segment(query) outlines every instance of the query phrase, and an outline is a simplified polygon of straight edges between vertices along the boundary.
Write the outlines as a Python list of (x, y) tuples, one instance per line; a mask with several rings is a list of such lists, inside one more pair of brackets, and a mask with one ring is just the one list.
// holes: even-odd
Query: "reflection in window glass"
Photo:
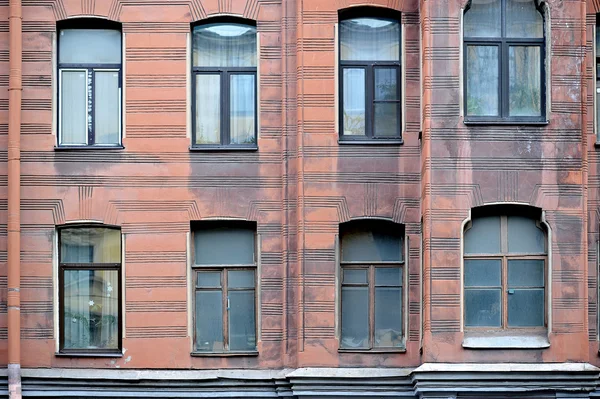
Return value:
[(356, 68), (345, 68), (343, 71), (343, 121), (344, 135), (365, 135), (366, 118), (365, 99), (365, 70)]
[(341, 59), (345, 61), (398, 61), (400, 58), (400, 24), (396, 21), (383, 19), (369, 18), (355, 18), (341, 21), (339, 27), (341, 54)]
[(501, 0), (472, 0), (470, 7), (465, 14), (464, 21), (464, 37), (501, 37)]
[(231, 92), (230, 99), (230, 130), (231, 128), (230, 141), (233, 144), (253, 144), (256, 142), (255, 137), (255, 84), (254, 75), (246, 75), (236, 74), (230, 76), (230, 88)]
[(197, 74), (195, 78), (196, 80), (196, 128), (195, 135), (197, 144), (216, 144), (220, 143), (220, 95), (221, 91), (220, 84), (220, 75)]
[(194, 66), (211, 67), (256, 67), (257, 63), (256, 56), (256, 27), (248, 25), (232, 23), (214, 23), (194, 27), (193, 32), (193, 58)]
[(534, 0), (507, 0), (506, 21), (506, 26), (507, 36), (513, 38), (543, 38), (543, 18), (541, 14), (536, 8)]
[(500, 231), (500, 217), (496, 216), (490, 216), (488, 217), (481, 217), (473, 218), (471, 222), (471, 226), (465, 233), (465, 253), (470, 254), (482, 254), (489, 253), (496, 254), (501, 252)]
[(397, 226), (394, 230), (394, 225), (390, 224), (366, 223), (358, 222), (356, 223), (351, 223), (343, 228), (342, 235), (342, 260), (345, 261), (403, 261), (403, 252), (402, 233)]
[(87, 77), (86, 70), (79, 70), (75, 71), (62, 71), (60, 76), (61, 80), (61, 143), (65, 145), (85, 145), (87, 142), (88, 131), (87, 126)]
[(120, 263), (121, 255), (121, 235), (119, 230), (106, 228), (66, 228), (60, 230), (61, 251), (60, 258), (60, 263)]
[(222, 292), (220, 288), (212, 291), (196, 291), (195, 305), (196, 307), (196, 334), (195, 338), (197, 351), (224, 351), (222, 307)]
[(347, 348), (369, 348), (369, 298), (368, 287), (342, 287), (342, 303), (341, 346)]
[(540, 46), (509, 46), (509, 114), (512, 116), (541, 116), (541, 95)]
[(96, 144), (109, 144), (119, 142), (120, 126), (120, 114), (119, 103), (120, 96), (119, 79), (119, 75), (118, 71), (107, 71), (105, 72), (97, 71), (94, 73), (95, 85), (95, 140)]
[(475, 116), (499, 116), (499, 71), (498, 46), (476, 46), (468, 45), (467, 50), (467, 114)]
[(59, 63), (72, 64), (121, 64), (121, 34), (118, 30), (106, 29), (61, 29), (59, 36)]

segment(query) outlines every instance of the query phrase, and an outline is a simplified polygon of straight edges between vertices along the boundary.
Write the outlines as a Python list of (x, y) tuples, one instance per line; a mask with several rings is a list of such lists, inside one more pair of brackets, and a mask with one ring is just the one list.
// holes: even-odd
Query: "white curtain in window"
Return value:
[(120, 129), (119, 112), (119, 105), (120, 101), (119, 94), (119, 73), (116, 71), (95, 71), (95, 93), (94, 97), (95, 109), (95, 144), (119, 144)]
[(255, 143), (255, 89), (254, 75), (245, 75), (235, 74), (230, 76), (230, 138), (231, 144), (251, 144)]
[(61, 144), (87, 144), (87, 123), (86, 94), (87, 90), (86, 75), (86, 71), (61, 71), (61, 118), (60, 122), (61, 128)]

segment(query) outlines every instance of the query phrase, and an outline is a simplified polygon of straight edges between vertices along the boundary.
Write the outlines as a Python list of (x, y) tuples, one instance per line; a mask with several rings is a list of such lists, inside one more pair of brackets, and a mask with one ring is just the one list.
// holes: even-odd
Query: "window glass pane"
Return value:
[(543, 231), (537, 227), (535, 220), (530, 218), (519, 216), (508, 216), (508, 249), (509, 253), (545, 253), (545, 235)]
[(545, 264), (544, 260), (508, 260), (508, 284), (509, 288), (516, 287), (544, 287), (544, 274)]
[(544, 289), (515, 289), (513, 293), (508, 295), (508, 327), (533, 327), (544, 326)]
[(397, 21), (373, 18), (357, 18), (341, 21), (339, 26), (341, 53), (341, 60), (384, 61), (400, 61), (400, 25)]
[(362, 348), (369, 347), (369, 300), (368, 287), (348, 287), (346, 286), (342, 288), (342, 316), (341, 339), (341, 346), (345, 348)]
[(207, 228), (196, 230), (194, 235), (195, 241), (195, 246), (196, 264), (201, 265), (221, 265), (254, 264), (255, 233), (253, 229), (241, 228), (217, 227), (215, 228)]
[(366, 119), (365, 108), (365, 70), (357, 68), (343, 68), (343, 75), (343, 135), (365, 135), (365, 123)]
[(483, 217), (473, 218), (472, 223), (472, 227), (465, 232), (465, 246), (464, 251), (468, 254), (497, 254), (501, 252), (500, 233), (500, 216), (492, 216), (490, 217)]
[(383, 100), (387, 101), (388, 100), (394, 101), (395, 100), (399, 100), (398, 85), (397, 83), (398, 69), (394, 68), (375, 68), (374, 70), (375, 88), (374, 86), (375, 94), (375, 101)]
[(395, 229), (387, 224), (382, 225), (377, 223), (353, 223), (343, 228), (341, 241), (342, 251), (342, 261), (403, 261), (403, 245), (402, 234), (399, 227)]
[(375, 136), (399, 136), (400, 134), (398, 120), (398, 111), (399, 103), (374, 103), (374, 116), (375, 120), (374, 133)]
[(87, 76), (86, 71), (61, 71), (61, 95), (60, 99), (61, 115), (60, 123), (61, 129), (61, 144), (65, 145), (72, 144), (87, 144), (87, 136), (88, 132), (87, 123)]
[(197, 351), (224, 351), (223, 331), (222, 294), (219, 289), (214, 291), (196, 291), (196, 317), (195, 322), (196, 326), (195, 337)]
[(198, 272), (197, 279), (197, 288), (216, 287), (221, 287), (221, 272)]
[(501, 37), (501, 0), (472, 0), (469, 10), (465, 13), (464, 20), (464, 37)]
[(229, 349), (233, 351), (246, 350), (254, 350), (256, 346), (255, 305), (254, 290), (250, 291), (229, 291)]
[(376, 267), (375, 270), (375, 284), (378, 286), (384, 285), (389, 286), (395, 285), (400, 286), (402, 285), (402, 269), (398, 267)]
[[(596, 82), (596, 120), (597, 130), (599, 134), (600, 132), (600, 86), (600, 82)], [(600, 73), (596, 72), (599, 74), (596, 76), (600, 77)]]
[(510, 116), (541, 116), (541, 71), (540, 50), (540, 46), (509, 46), (509, 112)]
[(501, 289), (465, 289), (465, 325), (469, 327), (501, 327)]
[(121, 64), (121, 32), (116, 30), (96, 29), (65, 29), (60, 31), (59, 38), (59, 63), (82, 64)]
[(254, 271), (228, 271), (228, 288), (254, 288), (255, 282), (254, 275)]
[(60, 230), (60, 258), (62, 263), (121, 263), (121, 237), (120, 230), (104, 228), (69, 228)]
[(506, 19), (506, 36), (513, 38), (543, 38), (543, 18), (541, 14), (536, 8), (534, 0), (507, 0)]
[(95, 127), (95, 144), (119, 144), (120, 140), (120, 107), (119, 73), (115, 71), (106, 72), (96, 71), (94, 72), (95, 79), (94, 108), (95, 115), (94, 119)]
[(467, 50), (467, 115), (472, 116), (499, 116), (499, 102), (498, 95), (499, 81), (498, 50), (498, 46), (476, 46), (468, 45)]
[(64, 301), (62, 305), (64, 310), (64, 349), (119, 349), (119, 287), (118, 283), (119, 271), (115, 270), (64, 270), (64, 278), (63, 285)]
[(256, 36), (256, 27), (242, 24), (232, 23), (214, 23), (194, 27), (193, 32), (193, 58), (194, 66), (211, 67), (256, 67), (257, 62), (256, 57), (256, 49), (257, 45)]
[[(596, 49), (596, 57), (600, 57), (600, 25), (596, 25), (595, 47)], [(599, 76), (600, 76), (600, 74), (596, 75)]]
[(235, 74), (230, 76), (230, 140), (231, 144), (256, 144), (255, 133), (255, 86), (254, 75), (243, 75)]
[(375, 339), (374, 346), (379, 347), (398, 347), (403, 345), (402, 338), (402, 288), (389, 288), (377, 287), (375, 291)]
[(367, 269), (343, 269), (343, 284), (366, 284), (368, 280), (367, 279)]
[(220, 103), (221, 99), (220, 90), (220, 75), (215, 75), (195, 74), (196, 86), (196, 95), (195, 99), (196, 105), (196, 129), (195, 133), (196, 139), (196, 144), (220, 144), (220, 134), (221, 129), (220, 124)]
[(501, 286), (501, 259), (488, 260), (470, 259), (464, 261), (465, 287), (497, 287)]

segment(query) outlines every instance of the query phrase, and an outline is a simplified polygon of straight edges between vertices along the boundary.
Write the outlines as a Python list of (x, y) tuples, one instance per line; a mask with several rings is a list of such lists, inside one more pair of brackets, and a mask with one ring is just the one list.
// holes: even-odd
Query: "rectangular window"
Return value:
[(256, 348), (256, 238), (256, 226), (249, 223), (226, 223), (208, 222), (200, 224), (194, 232), (194, 261), (193, 268), (195, 285), (195, 324), (194, 347), (196, 352), (205, 353), (255, 352)]
[(257, 142), (257, 39), (255, 26), (230, 22), (197, 25), (193, 29), (193, 57), (192, 74), (194, 91), (193, 134), (193, 147), (204, 148), (256, 148)]
[(340, 88), (341, 96), (340, 119), (340, 139), (344, 141), (385, 140), (399, 140), (401, 136), (401, 121), (400, 24), (397, 20), (382, 18), (371, 18), (359, 17), (346, 19), (340, 21)]
[(69, 27), (59, 28), (58, 54), (59, 138), (59, 146), (77, 146), (114, 147), (121, 145), (121, 86), (122, 76), (121, 33), (119, 29), (80, 29), (72, 28), (73, 21), (69, 21)]
[(395, 349), (404, 348), (403, 303), (404, 242), (401, 226), (391, 223), (381, 222), (357, 221), (343, 225), (340, 230), (342, 254), (341, 267), (341, 349), (352, 350)]
[(119, 229), (100, 227), (72, 227), (59, 229), (59, 271), (60, 353), (121, 353), (121, 301), (120, 297), (121, 287), (121, 235)]

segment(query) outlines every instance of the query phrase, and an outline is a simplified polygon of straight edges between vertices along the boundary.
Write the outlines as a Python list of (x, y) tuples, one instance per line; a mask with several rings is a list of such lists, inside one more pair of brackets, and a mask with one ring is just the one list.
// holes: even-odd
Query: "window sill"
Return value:
[(524, 120), (471, 120), (465, 119), (463, 123), (468, 126), (469, 125), (483, 125), (483, 126), (487, 125), (492, 126), (496, 125), (513, 126), (545, 126), (549, 124), (549, 121), (545, 120), (546, 121)]
[(195, 152), (218, 151), (244, 151), (253, 152), (258, 151), (258, 146), (226, 146), (217, 145), (213, 146), (190, 146), (188, 151)]
[(193, 357), (240, 357), (244, 356), (248, 357), (260, 355), (258, 351), (245, 351), (241, 352), (192, 352), (191, 355)]
[(523, 332), (501, 332), (491, 331), (485, 332), (466, 332), (462, 344), (463, 348), (474, 349), (544, 349), (550, 347), (550, 343), (546, 332), (533, 333)]
[(121, 150), (125, 149), (125, 147), (121, 145), (122, 146), (97, 146), (93, 145), (95, 146), (55, 146), (54, 149), (56, 151), (87, 151), (100, 150), (104, 151), (111, 150)]
[(362, 140), (342, 139), (338, 139), (338, 144), (341, 145), (400, 145), (404, 144), (403, 139), (385, 139), (387, 140), (382, 139)]
[(338, 353), (355, 353), (376, 354), (380, 354), (391, 353), (389, 354), (398, 353), (406, 353), (406, 347), (398, 347), (396, 348), (387, 348), (367, 349), (345, 348), (338, 349)]
[(96, 353), (90, 352), (59, 352), (55, 353), (55, 357), (77, 357), (100, 358), (123, 358), (123, 353), (119, 352), (103, 352), (105, 353), (100, 352)]

